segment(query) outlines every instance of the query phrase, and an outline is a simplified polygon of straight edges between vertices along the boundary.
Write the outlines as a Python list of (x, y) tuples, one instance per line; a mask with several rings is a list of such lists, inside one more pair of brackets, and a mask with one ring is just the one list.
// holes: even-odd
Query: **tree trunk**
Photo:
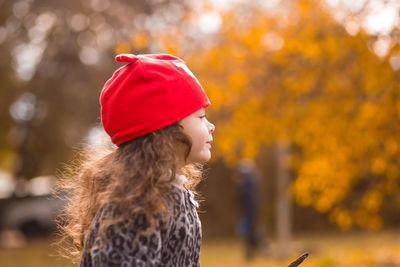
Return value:
[(286, 257), (290, 251), (291, 229), (291, 204), (289, 190), (290, 181), (289, 168), (289, 145), (285, 141), (281, 141), (277, 143), (276, 149), (278, 166), (277, 167), (277, 183), (276, 181), (277, 189), (276, 214), (276, 225), (278, 248), (277, 252), (279, 257)]

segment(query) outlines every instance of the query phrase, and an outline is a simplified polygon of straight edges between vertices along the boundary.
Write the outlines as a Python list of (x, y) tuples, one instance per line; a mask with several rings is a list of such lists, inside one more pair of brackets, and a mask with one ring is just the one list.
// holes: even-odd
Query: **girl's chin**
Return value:
[(208, 153), (203, 154), (205, 155), (199, 155), (199, 156), (195, 158), (191, 158), (189, 157), (187, 162), (189, 163), (187, 164), (196, 163), (204, 163), (210, 160), (211, 158), (211, 153), (209, 150)]

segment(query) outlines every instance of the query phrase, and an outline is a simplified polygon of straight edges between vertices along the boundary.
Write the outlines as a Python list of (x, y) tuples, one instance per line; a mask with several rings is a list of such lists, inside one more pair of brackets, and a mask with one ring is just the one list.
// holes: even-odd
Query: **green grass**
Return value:
[(52, 241), (45, 239), (41, 239), (30, 242), (26, 245), (22, 247), (18, 248), (4, 248), (0, 249), (0, 266), (3, 267), (67, 267), (74, 266), (66, 260), (58, 256), (55, 247), (51, 245)]
[(297, 237), (292, 241), (290, 253), (286, 259), (279, 259), (276, 255), (277, 246), (275, 242), (271, 242), (270, 246), (270, 250), (267, 256), (259, 255), (251, 262), (245, 262), (241, 244), (236, 240), (219, 240), (204, 242), (202, 249), (202, 266), (211, 267), (229, 266), (230, 267), (248, 266), (255, 267), (278, 266), (282, 267), (285, 266), (305, 252), (309, 252), (310, 256), (300, 266), (309, 267), (313, 266), (317, 267), (333, 267), (350, 266), (354, 267), (375, 266), (385, 267), (394, 266), (400, 266), (400, 231), (387, 231), (383, 232), (338, 233), (332, 234), (318, 234)]
[[(276, 244), (271, 241), (270, 250), (267, 256), (257, 255), (254, 261), (249, 263), (244, 260), (241, 241), (233, 239), (204, 240), (201, 255), (201, 265), (204, 267), (241, 267), (245, 266), (254, 267), (278, 266), (283, 267), (296, 258), (302, 253), (308, 251), (310, 255), (301, 266), (308, 267), (316, 266), (320, 267), (339, 266), (337, 267), (346, 266), (359, 267), (370, 266), (381, 266), (385, 267), (396, 266), (400, 266), (400, 231), (386, 231), (384, 232), (365, 232), (355, 233), (317, 234), (296, 237), (291, 244), (292, 248), (288, 257), (282, 260), (277, 259), (275, 252), (276, 250)], [(50, 245), (50, 240), (36, 240), (23, 247), (19, 248), (0, 249), (0, 267), (65, 267), (74, 266), (67, 261), (56, 256), (55, 248)]]

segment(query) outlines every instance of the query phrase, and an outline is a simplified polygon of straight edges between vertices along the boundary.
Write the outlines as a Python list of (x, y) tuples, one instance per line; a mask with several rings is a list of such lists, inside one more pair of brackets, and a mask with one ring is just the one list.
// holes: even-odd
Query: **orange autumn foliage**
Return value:
[[(379, 212), (385, 195), (393, 196), (399, 192), (400, 164), (400, 99), (400, 86), (398, 72), (392, 69), (387, 59), (378, 58), (369, 47), (372, 37), (362, 33), (352, 36), (313, 0), (294, 1), (289, 12), (279, 15), (251, 4), (220, 13), (223, 21), (219, 31), (211, 45), (199, 47), (193, 54), (187, 53), (188, 63), (204, 85), (213, 104), (210, 113), (217, 126), (216, 134), (216, 154), (232, 163), (240, 157), (254, 158), (263, 144), (271, 144), (283, 138), (292, 144), (292, 167), (296, 172), (291, 188), (294, 198), (300, 205), (313, 206), (317, 211), (330, 214), (330, 219), (344, 230), (356, 225), (377, 230), (383, 225)], [(398, 53), (399, 47), (393, 47), (391, 53)], [(178, 42), (176, 52), (181, 48)]]

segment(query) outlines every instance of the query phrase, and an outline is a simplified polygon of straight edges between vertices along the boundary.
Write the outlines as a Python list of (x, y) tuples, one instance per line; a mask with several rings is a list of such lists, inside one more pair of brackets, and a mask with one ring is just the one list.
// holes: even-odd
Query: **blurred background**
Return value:
[(0, 266), (74, 266), (58, 256), (53, 245), (54, 217), (64, 204), (49, 194), (58, 176), (84, 143), (99, 144), (107, 140), (101, 127), (98, 100), (101, 87), (119, 65), (113, 60), (117, 53), (172, 53), (183, 58), (202, 84), (212, 102), (207, 115), (215, 125), (213, 159), (206, 167), (206, 177), (198, 188), (204, 200), (200, 212), (203, 228), (202, 266), (284, 266), (307, 250), (311, 255), (303, 266), (400, 266), (400, 137), (400, 2), (396, 0), (191, 0), (51, 0), (0, 0)]

